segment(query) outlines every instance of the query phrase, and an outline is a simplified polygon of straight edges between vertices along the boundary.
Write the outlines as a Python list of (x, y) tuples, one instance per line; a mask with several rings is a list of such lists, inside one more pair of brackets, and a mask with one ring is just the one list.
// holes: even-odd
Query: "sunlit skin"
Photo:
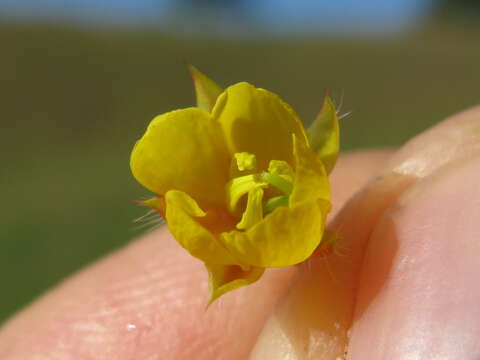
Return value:
[[(0, 356), (1, 360), (66, 359), (249, 359), (281, 358), (296, 359), (336, 359), (347, 345), (347, 339), (330, 331), (340, 327), (338, 334), (351, 327), (347, 358), (356, 360), (451, 359), (478, 360), (480, 329), (480, 296), (478, 248), (480, 189), (480, 108), (475, 108), (454, 116), (419, 136), (399, 150), (390, 152), (363, 152), (343, 155), (332, 175), (334, 214), (333, 226), (339, 226), (343, 241), (332, 255), (316, 258), (306, 265), (268, 271), (259, 282), (227, 294), (205, 311), (207, 277), (200, 262), (186, 253), (164, 229), (152, 233), (84, 270), (53, 290), (9, 321), (0, 331)], [(335, 279), (332, 293), (319, 292), (323, 279)], [(344, 323), (332, 321), (332, 308)], [(315, 305), (302, 310), (295, 307), (300, 304)]]

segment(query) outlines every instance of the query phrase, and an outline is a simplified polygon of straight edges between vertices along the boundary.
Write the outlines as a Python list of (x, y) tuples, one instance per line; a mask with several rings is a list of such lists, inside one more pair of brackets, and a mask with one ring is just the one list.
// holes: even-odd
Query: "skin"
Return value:
[(413, 139), (398, 151), (367, 151), (344, 155), (332, 176), (335, 203), (331, 226), (339, 231), (342, 237), (334, 253), (314, 258), (299, 266), (271, 270), (256, 284), (227, 294), (206, 310), (207, 280), (202, 264), (180, 248), (165, 229), (153, 232), (72, 277), (13, 318), (0, 329), (0, 358), (33, 360), (174, 359), (341, 359), (368, 360), (385, 359), (478, 359), (480, 355), (480, 269), (478, 236), (480, 229), (480, 106), (451, 117)]

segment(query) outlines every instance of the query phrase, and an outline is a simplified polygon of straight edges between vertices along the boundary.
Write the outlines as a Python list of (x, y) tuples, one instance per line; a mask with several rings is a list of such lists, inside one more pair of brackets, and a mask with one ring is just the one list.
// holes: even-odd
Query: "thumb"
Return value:
[(303, 265), (298, 275), (292, 282), (289, 290), (267, 322), (251, 355), (251, 359), (278, 358), (301, 359), (335, 359), (344, 355), (354, 315), (357, 294), (359, 274), (362, 270), (364, 250), (382, 214), (395, 202), (399, 195), (416, 183), (420, 179), (429, 176), (448, 164), (470, 157), (480, 150), (480, 106), (454, 116), (413, 139), (397, 152), (389, 163), (374, 180), (348, 202), (331, 225), (340, 231), (342, 240), (337, 247), (337, 253), (322, 258), (318, 257)]

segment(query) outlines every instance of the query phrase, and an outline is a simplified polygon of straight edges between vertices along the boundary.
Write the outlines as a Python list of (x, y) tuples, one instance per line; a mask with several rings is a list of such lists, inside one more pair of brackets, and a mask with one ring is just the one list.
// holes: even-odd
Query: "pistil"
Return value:
[[(245, 175), (234, 177), (227, 185), (228, 205), (230, 211), (234, 214), (240, 212), (237, 208), (240, 201), (247, 194), (245, 209), (241, 213), (241, 220), (237, 223), (236, 228), (240, 230), (246, 230), (262, 220), (264, 216), (272, 212), (277, 208), (283, 206), (288, 206), (289, 197), (293, 190), (293, 171), (289, 164), (284, 161), (276, 160), (271, 161), (268, 171), (255, 173), (256, 169), (256, 159), (254, 154), (243, 152), (234, 154), (235, 164), (239, 171)], [(265, 198), (265, 190), (271, 186), (283, 195)]]

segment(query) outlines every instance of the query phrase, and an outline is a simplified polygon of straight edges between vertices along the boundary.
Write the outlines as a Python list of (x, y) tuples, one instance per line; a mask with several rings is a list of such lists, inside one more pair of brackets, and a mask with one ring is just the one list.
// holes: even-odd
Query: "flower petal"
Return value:
[(167, 192), (165, 197), (166, 201), (166, 218), (169, 229), (179, 244), (183, 247), (193, 256), (205, 262), (222, 265), (231, 264), (238, 264), (237, 260), (233, 258), (217, 238), (197, 221), (207, 215), (190, 196), (182, 191), (172, 190)]
[(248, 285), (258, 280), (262, 275), (265, 269), (257, 267), (251, 267), (246, 271), (239, 266), (234, 265), (228, 266), (205, 264), (209, 273), (210, 292), (209, 303), (210, 304), (219, 297), (228, 292), (236, 289), (240, 287)]
[(246, 208), (243, 214), (240, 222), (236, 225), (237, 229), (245, 230), (251, 227), (263, 219), (263, 201), (262, 203), (264, 193), (263, 189), (259, 187), (255, 187), (249, 191), (247, 203)]
[(296, 170), (293, 191), (289, 201), (291, 205), (315, 199), (323, 199), (330, 202), (331, 194), (330, 184), (324, 167), (322, 162), (311, 149), (306, 146), (302, 141), (298, 141), (296, 137), (293, 137), (294, 153), (296, 166)]
[(301, 122), (292, 108), (281, 100), (277, 95), (266, 90), (256, 88), (248, 83), (242, 82), (227, 88), (218, 99), (212, 113), (214, 118), (218, 120), (224, 132), (228, 148), (231, 153), (248, 152), (256, 155), (258, 168), (264, 170), (268, 169), (269, 161), (273, 159), (282, 160), (292, 163), (293, 159), (292, 152), (292, 134), (296, 135), (298, 139), (307, 142), (306, 135)]
[(210, 112), (213, 108), (218, 97), (222, 93), (223, 89), (212, 80), (202, 73), (192, 65), (188, 65), (188, 69), (191, 75), (193, 82), (195, 90), (196, 101), (197, 107), (203, 110)]
[(335, 107), (330, 98), (326, 96), (320, 112), (307, 131), (311, 147), (317, 154), (324, 164), (328, 174), (333, 170), (338, 157), (340, 145), (339, 142), (339, 128), (338, 119)]
[(329, 200), (330, 192), (328, 181), (323, 165), (313, 152), (302, 142), (294, 140), (294, 152), (296, 160), (296, 173), (293, 191), (289, 203), (289, 207), (278, 207), (261, 221), (245, 232), (233, 231), (222, 233), (221, 237), (225, 245), (233, 256), (250, 265), (262, 267), (271, 267), (288, 266), (302, 262), (310, 256), (321, 242), (325, 226), (326, 215), (330, 211), (331, 205)]
[(172, 189), (184, 191), (194, 197), (199, 203), (216, 204), (224, 204), (225, 194), (224, 186), (228, 180), (230, 161), (226, 148), (223, 142), (223, 136), (217, 123), (212, 120), (210, 114), (197, 108), (189, 108), (181, 110), (174, 111), (158, 116), (152, 121), (143, 137), (137, 142), (131, 156), (131, 168), (135, 177), (140, 183), (153, 192), (162, 195)]
[(245, 232), (233, 231), (221, 234), (223, 241), (233, 256), (250, 265), (262, 267), (277, 267), (293, 265), (302, 262), (311, 255), (320, 243), (324, 229), (326, 215), (330, 209), (330, 203), (321, 199), (301, 203), (290, 208), (286, 207), (279, 207), (261, 221)]

